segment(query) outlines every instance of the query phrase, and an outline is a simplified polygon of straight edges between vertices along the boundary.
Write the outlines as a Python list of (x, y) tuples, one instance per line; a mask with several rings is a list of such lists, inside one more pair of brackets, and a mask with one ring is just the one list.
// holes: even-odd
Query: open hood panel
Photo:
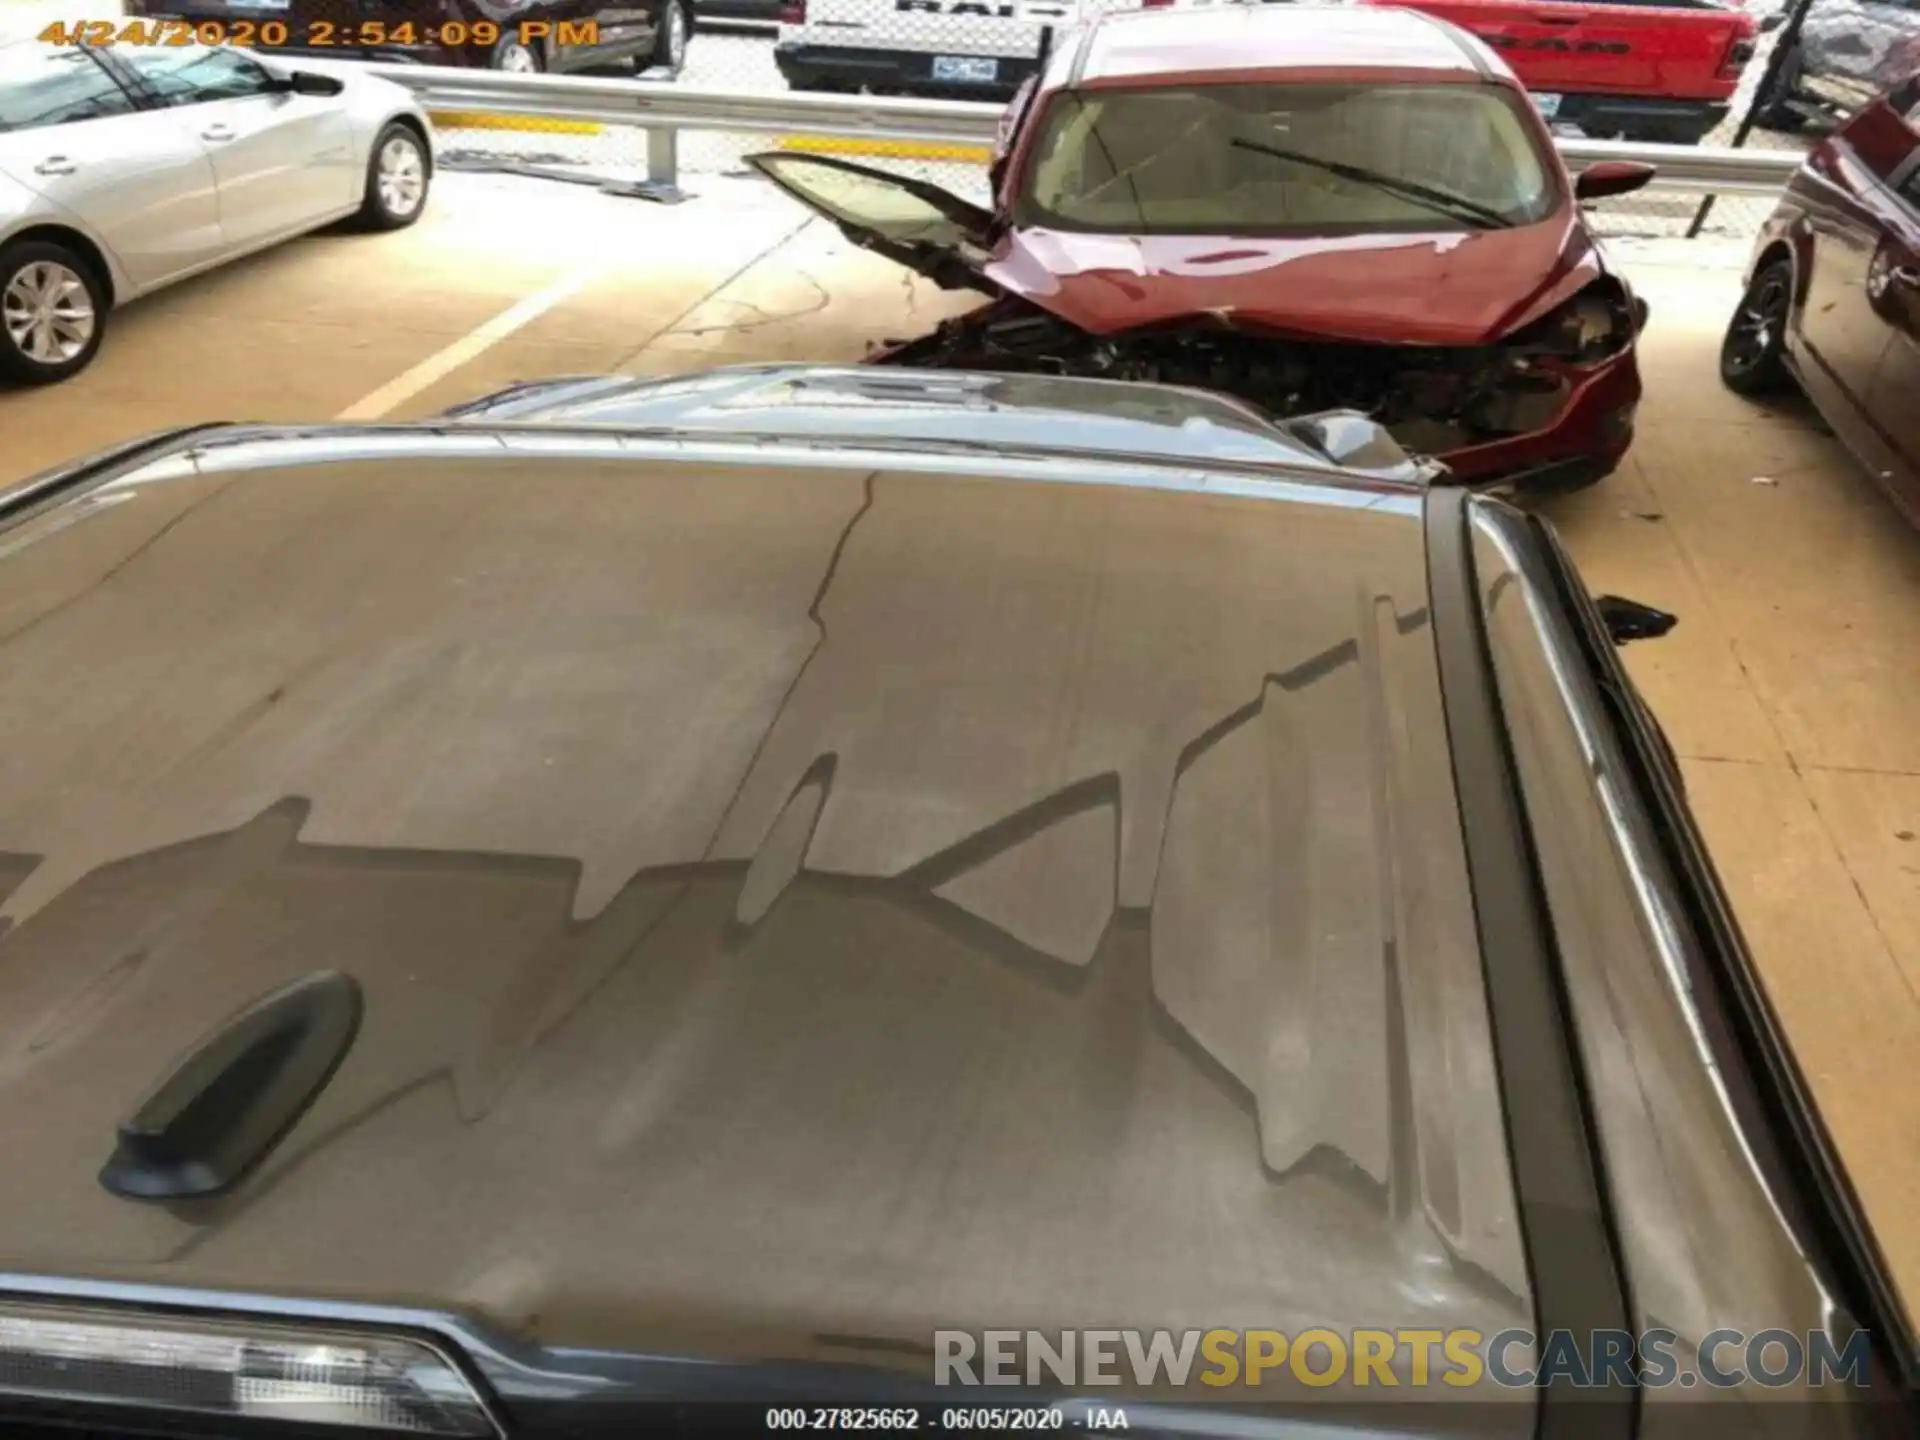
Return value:
[(981, 272), (995, 227), (993, 215), (935, 186), (836, 159), (799, 153), (773, 152), (748, 156), (746, 162), (796, 199), (834, 223), (852, 242), (885, 256), (947, 288), (992, 288)]

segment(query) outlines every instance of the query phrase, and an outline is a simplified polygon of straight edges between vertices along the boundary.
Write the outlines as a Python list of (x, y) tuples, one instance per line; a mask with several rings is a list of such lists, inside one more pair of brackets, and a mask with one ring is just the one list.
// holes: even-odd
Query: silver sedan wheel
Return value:
[(53, 261), (33, 261), (16, 272), (0, 298), (0, 321), (14, 346), (32, 360), (45, 365), (59, 365), (73, 360), (88, 347), (96, 328), (95, 309), (83, 278), (69, 267)]
[(397, 219), (410, 218), (424, 202), (427, 184), (424, 157), (417, 141), (406, 135), (396, 134), (389, 137), (381, 147), (376, 164), (376, 184), (381, 203), (391, 217)]
[(668, 5), (666, 20), (667, 28), (667, 39), (665, 63), (669, 69), (677, 71), (683, 67), (688, 39), (688, 24), (684, 8), (677, 2)]
[(540, 67), (537, 58), (529, 47), (516, 41), (506, 45), (500, 53), (498, 68), (505, 73), (528, 74), (539, 73)]

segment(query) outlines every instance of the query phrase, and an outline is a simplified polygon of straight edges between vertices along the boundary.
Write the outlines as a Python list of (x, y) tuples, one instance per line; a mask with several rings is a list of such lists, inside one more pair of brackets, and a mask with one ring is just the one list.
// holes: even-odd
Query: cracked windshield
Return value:
[(1286, 84), (1092, 92), (1064, 96), (1049, 113), (1023, 203), (1029, 221), (1078, 230), (1268, 234), (1513, 225), (1538, 220), (1553, 207), (1556, 187), (1511, 94), (1495, 87)]

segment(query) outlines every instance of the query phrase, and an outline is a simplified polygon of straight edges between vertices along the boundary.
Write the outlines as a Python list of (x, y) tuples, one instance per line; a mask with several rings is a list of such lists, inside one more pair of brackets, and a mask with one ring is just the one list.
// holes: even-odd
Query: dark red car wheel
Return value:
[(1720, 352), (1720, 376), (1729, 389), (1742, 394), (1762, 394), (1781, 389), (1789, 380), (1784, 361), (1784, 340), (1790, 316), (1793, 284), (1793, 264), (1784, 258), (1769, 262), (1756, 273), (1731, 320)]

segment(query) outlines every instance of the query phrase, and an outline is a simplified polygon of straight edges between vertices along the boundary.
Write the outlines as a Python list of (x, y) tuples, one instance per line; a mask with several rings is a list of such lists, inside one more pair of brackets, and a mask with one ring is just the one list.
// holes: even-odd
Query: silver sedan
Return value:
[(247, 52), (194, 46), (86, 48), (0, 41), (0, 377), (34, 384), (63, 380), (88, 365), (99, 347), (109, 309), (200, 271), (347, 218), (375, 230), (409, 226), (424, 208), (433, 167), (430, 125), (407, 90), (364, 73), (300, 70)]

